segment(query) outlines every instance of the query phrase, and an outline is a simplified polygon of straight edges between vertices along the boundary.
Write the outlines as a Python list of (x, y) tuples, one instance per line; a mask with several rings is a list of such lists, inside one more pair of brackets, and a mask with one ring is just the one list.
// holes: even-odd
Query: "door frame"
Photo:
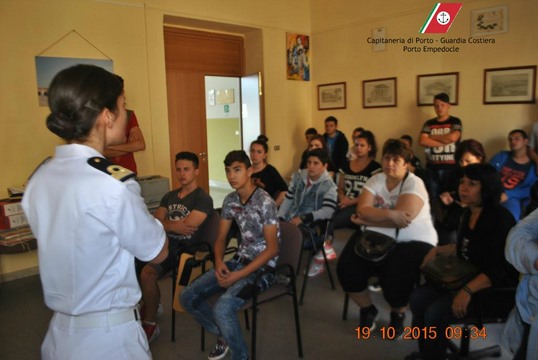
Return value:
[[(164, 26), (164, 31), (167, 84), (168, 115), (170, 150), (170, 158), (174, 159), (177, 151), (191, 151), (200, 156), (200, 169), (199, 184), (204, 190), (209, 191), (207, 163), (203, 153), (207, 154), (207, 131), (205, 121), (205, 98), (204, 83), (206, 74), (213, 74), (240, 77), (244, 72), (244, 37), (222, 34)], [(172, 175), (172, 187), (176, 189), (180, 185), (176, 178)], [(188, 84), (172, 84), (178, 79), (188, 79)], [(171, 173), (175, 175), (175, 164), (170, 160)]]

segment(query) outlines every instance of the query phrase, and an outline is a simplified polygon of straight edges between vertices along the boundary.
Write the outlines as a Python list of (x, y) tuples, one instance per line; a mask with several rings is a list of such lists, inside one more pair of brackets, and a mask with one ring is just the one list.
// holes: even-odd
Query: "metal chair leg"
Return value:
[(303, 353), (301, 333), (300, 326), (299, 313), (297, 296), (296, 287), (295, 276), (292, 276), (291, 281), (292, 293), (292, 297), (294, 309), (294, 315), (296, 331), (297, 344), (298, 352), (298, 356), (303, 359)]
[(171, 342), (175, 342), (176, 319), (176, 313), (173, 306), (174, 296), (176, 288), (177, 266), (173, 266), (172, 279), (172, 304), (171, 308), (172, 312), (171, 317), (172, 315), (171, 324)]
[[(248, 313), (248, 310), (244, 310), (245, 322), (245, 326), (246, 330), (250, 330), (250, 325)], [(253, 317), (254, 319), (254, 315), (253, 313)], [(254, 313), (254, 310), (253, 311)]]
[(305, 294), (306, 285), (308, 278), (308, 269), (309, 269), (313, 259), (315, 249), (311, 249), (313, 250), (310, 250), (308, 255), (307, 262), (305, 270), (304, 278), (303, 282), (300, 296), (299, 301), (299, 305), (303, 305), (304, 294)]
[[(252, 310), (252, 320), (251, 341), (251, 360), (255, 360), (256, 358), (256, 349), (257, 331), (256, 333), (257, 327), (257, 299), (255, 298), (253, 299)], [(247, 313), (246, 309), (244, 313)]]
[(343, 310), (342, 317), (343, 320), (347, 320), (348, 307), (349, 303), (349, 296), (347, 292), (345, 294)]
[(201, 328), (201, 351), (204, 352), (205, 350), (205, 330), (202, 326)]
[(332, 275), (332, 272), (331, 272), (324, 248), (324, 246), (321, 246), (321, 251), (324, 258), (324, 262), (329, 278), (331, 286), (332, 289), (335, 290), (335, 287)]

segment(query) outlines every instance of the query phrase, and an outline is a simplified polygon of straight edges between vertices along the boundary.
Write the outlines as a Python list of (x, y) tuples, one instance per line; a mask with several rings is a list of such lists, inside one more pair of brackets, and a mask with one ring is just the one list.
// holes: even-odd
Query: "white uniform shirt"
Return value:
[[(424, 204), (415, 218), (413, 219), (408, 227), (400, 229), (397, 238), (397, 242), (416, 241), (422, 241), (433, 245), (437, 245), (438, 239), (437, 233), (433, 225), (431, 214), (428, 194), (423, 181), (412, 173), (409, 173), (403, 185), (400, 193), (401, 182), (393, 189), (389, 192), (386, 186), (386, 175), (383, 173), (379, 173), (368, 179), (363, 188), (371, 193), (374, 197), (374, 208), (394, 209), (397, 201), (400, 195), (411, 194), (418, 196)], [(385, 234), (394, 237), (396, 232), (394, 228), (390, 228), (374, 227), (368, 226), (367, 229)]]
[(140, 187), (134, 179), (122, 182), (88, 164), (88, 158), (102, 155), (86, 145), (72, 144), (56, 147), (55, 157), (36, 171), (29, 183), (23, 198), (22, 205), (32, 230), (38, 241), (39, 266), (45, 301), (48, 307), (55, 311), (72, 315), (77, 315), (132, 307), (139, 301), (141, 294), (135, 273), (134, 256), (147, 262), (159, 254), (164, 244), (166, 237), (163, 227), (148, 211), (140, 195)]

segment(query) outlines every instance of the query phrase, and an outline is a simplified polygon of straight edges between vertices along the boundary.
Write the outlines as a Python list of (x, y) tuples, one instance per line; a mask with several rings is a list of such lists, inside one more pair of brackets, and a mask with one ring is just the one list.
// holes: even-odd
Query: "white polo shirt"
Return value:
[(48, 307), (55, 311), (71, 315), (77, 315), (132, 307), (139, 301), (141, 294), (134, 269), (134, 256), (146, 262), (156, 257), (163, 247), (166, 237), (163, 227), (148, 211), (140, 195), (140, 187), (134, 179), (122, 182), (88, 164), (88, 158), (103, 156), (94, 149), (84, 145), (70, 144), (57, 147), (54, 158), (39, 168), (32, 177), (24, 194), (22, 205), (32, 230), (37, 239), (40, 271), (45, 301)]

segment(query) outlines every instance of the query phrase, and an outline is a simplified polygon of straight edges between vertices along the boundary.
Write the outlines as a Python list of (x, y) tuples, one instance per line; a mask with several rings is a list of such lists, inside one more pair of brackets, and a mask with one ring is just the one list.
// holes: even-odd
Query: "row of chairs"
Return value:
[[(516, 288), (512, 287), (505, 287), (501, 288), (492, 288), (486, 289), (476, 294), (474, 299), (470, 305), (470, 310), (467, 317), (461, 319), (462, 327), (462, 334), (459, 346), (455, 345), (452, 341), (448, 343), (451, 353), (446, 355), (446, 359), (459, 360), (469, 360), (480, 359), (486, 357), (500, 357), (502, 352), (499, 344), (471, 351), (470, 332), (472, 328), (485, 329), (485, 324), (500, 323), (505, 322), (509, 312), (513, 306), (507, 306), (510, 302), (505, 299), (515, 299)], [(318, 224), (325, 233), (317, 241), (313, 241), (313, 245), (310, 249), (306, 267), (308, 270), (315, 254), (321, 249), (324, 258), (325, 264), (332, 289), (334, 290), (334, 284), (330, 268), (328, 264), (323, 244), (328, 235), (329, 223), (330, 221)], [(488, 308), (486, 302), (495, 302), (499, 297), (503, 299), (504, 308), (493, 311), (484, 311)], [(342, 320), (347, 320), (349, 301), (349, 295), (345, 292), (342, 316)], [(301, 293), (299, 304), (302, 304), (308, 276), (305, 276)], [(419, 353), (414, 353), (407, 358), (410, 359), (420, 359)], [(297, 269), (300, 268), (301, 259), (299, 261)], [(420, 284), (421, 279), (417, 279), (417, 284)], [(311, 235), (310, 238), (315, 238), (315, 235)]]
[[(246, 329), (251, 331), (251, 359), (256, 359), (257, 317), (258, 306), (287, 295), (291, 297), (294, 313), (298, 356), (302, 358), (303, 354), (298, 306), (303, 304), (308, 277), (306, 274), (318, 250), (322, 252), (331, 287), (334, 291), (335, 287), (331, 271), (324, 250), (323, 243), (327, 236), (329, 225), (326, 221), (317, 224), (317, 227), (300, 229), (294, 225), (284, 222), (280, 222), (281, 236), (281, 244), (279, 260), (277, 265), (272, 271), (289, 279), (287, 284), (280, 282), (275, 284), (269, 289), (259, 294), (254, 286), (251, 300), (243, 307)], [(202, 237), (205, 241), (197, 245), (196, 262), (203, 272), (208, 260), (212, 260), (212, 249), (217, 236), (220, 218), (216, 210), (209, 218)], [(486, 356), (497, 357), (501, 355), (499, 345), (471, 352), (470, 347), (469, 337), (462, 336), (459, 348), (450, 342), (450, 349), (452, 353), (448, 357), (452, 359), (478, 359)], [(479, 301), (473, 302), (473, 315), (463, 319), (463, 332), (468, 331), (473, 325), (481, 329), (485, 323), (504, 321), (502, 317), (488, 317), (482, 313), (482, 301), (498, 291), (508, 292), (516, 289), (502, 289), (500, 290), (488, 290), (486, 296), (481, 296)], [(296, 279), (300, 272), (303, 255), (306, 249), (307, 257), (305, 274), (299, 298), (296, 289)], [(177, 275), (177, 265), (172, 273), (172, 295), (176, 293)], [(345, 294), (342, 319), (347, 320), (349, 296)], [(175, 312), (172, 308), (172, 323), (171, 340), (175, 342)], [(202, 327), (201, 332), (201, 350), (204, 351), (205, 345), (205, 333)], [(250, 325), (248, 313), (250, 310), (252, 314), (252, 328)], [(416, 354), (412, 354), (409, 359), (418, 358)]]

